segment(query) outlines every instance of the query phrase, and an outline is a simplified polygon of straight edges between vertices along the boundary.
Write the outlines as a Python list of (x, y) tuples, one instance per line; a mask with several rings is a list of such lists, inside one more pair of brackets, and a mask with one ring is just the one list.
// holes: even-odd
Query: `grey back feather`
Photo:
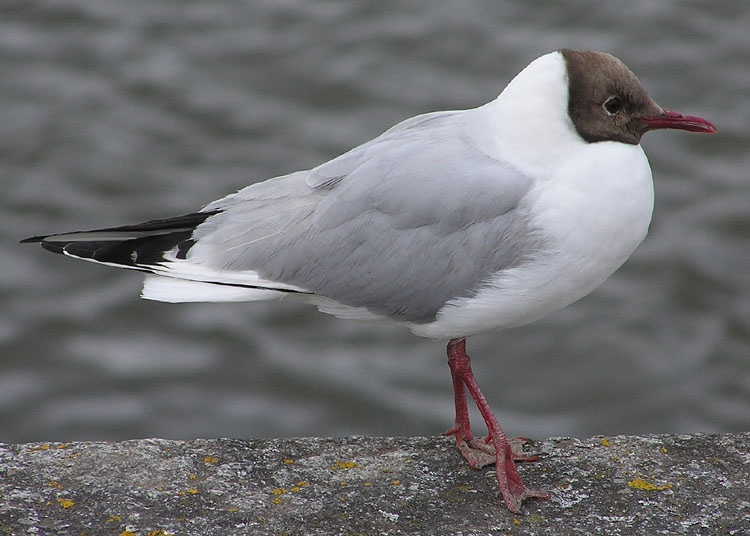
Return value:
[(464, 112), (440, 112), (411, 118), (372, 140), (312, 170), (289, 175), (252, 185), (203, 209), (222, 209), (220, 213), (207, 219), (194, 233), (196, 243), (187, 256), (189, 261), (224, 270), (254, 270), (266, 279), (292, 284), (353, 307), (365, 307), (378, 314), (405, 321), (430, 322), (441, 307), (452, 298), (469, 296), (496, 271), (516, 265), (535, 249), (524, 198), (532, 185), (530, 179), (481, 153), (463, 134)]

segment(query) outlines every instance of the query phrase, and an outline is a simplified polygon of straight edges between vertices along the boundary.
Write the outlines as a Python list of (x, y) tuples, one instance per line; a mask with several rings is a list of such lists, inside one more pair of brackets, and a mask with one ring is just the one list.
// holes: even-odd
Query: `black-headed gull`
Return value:
[[(516, 471), (515, 460), (533, 459), (507, 440), (475, 381), (465, 349), (465, 337), (482, 330), (515, 326), (534, 321), (585, 296), (611, 275), (646, 236), (654, 206), (651, 168), (638, 142), (647, 131), (668, 128), (713, 134), (715, 127), (707, 120), (662, 109), (651, 99), (634, 74), (619, 59), (604, 53), (563, 49), (538, 58), (517, 75), (494, 101), (474, 109), (431, 113), (405, 120), (376, 138), (315, 168), (253, 184), (192, 214), (134, 225), (29, 238), (51, 251), (86, 260), (146, 272), (143, 298), (169, 302), (270, 300), (288, 296), (317, 306), (320, 310), (347, 318), (388, 321), (406, 326), (418, 336), (449, 339), (447, 354), (453, 381), (456, 413), (455, 424), (449, 431), (472, 468), (495, 463), (498, 483), (508, 509), (518, 513), (523, 499), (550, 495), (526, 488)], [(485, 440), (476, 440), (471, 433), (465, 393), (469, 390), (490, 432)]]

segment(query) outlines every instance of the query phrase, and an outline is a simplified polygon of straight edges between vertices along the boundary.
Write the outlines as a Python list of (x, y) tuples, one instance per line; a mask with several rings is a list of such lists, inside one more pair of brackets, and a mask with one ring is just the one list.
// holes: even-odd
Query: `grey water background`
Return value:
[(717, 136), (658, 131), (643, 141), (655, 175), (656, 207), (650, 235), (626, 265), (594, 294), (534, 325), (473, 336), (468, 342), (478, 380), (507, 433), (533, 436), (750, 430), (750, 84), (750, 11), (745, 0), (636, 2), (364, 1), (171, 1), (3, 0), (0, 15), (0, 441), (107, 440), (154, 436), (172, 438), (438, 434), (453, 424), (451, 385), (442, 342), (420, 339), (399, 328), (346, 322), (290, 302), (243, 304), (164, 304), (139, 300), (140, 275), (53, 256), (17, 240), (35, 234), (119, 225), (190, 212), (251, 182), (314, 166), (375, 136), (402, 119), (427, 111), (473, 107), (493, 99), (516, 73), (538, 55), (566, 46), (604, 50), (623, 58), (662, 106), (706, 117), (720, 128)]

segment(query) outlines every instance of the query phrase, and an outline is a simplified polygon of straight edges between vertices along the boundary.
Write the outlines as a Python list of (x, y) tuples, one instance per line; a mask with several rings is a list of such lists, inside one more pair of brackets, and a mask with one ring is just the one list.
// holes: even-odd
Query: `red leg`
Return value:
[(449, 364), (451, 371), (454, 395), (455, 407), (455, 422), (454, 427), (445, 432), (445, 435), (454, 435), (457, 442), (473, 440), (473, 435), (471, 431), (467, 404), (464, 385), (463, 377), (457, 367), (451, 362), (451, 353), (449, 344)]
[[(464, 378), (467, 373), (471, 374), (470, 361), (465, 352), (465, 339), (453, 339), (449, 345), (448, 354), (454, 390), (455, 412), (455, 423), (454, 427), (446, 431), (444, 435), (455, 435), (457, 446), (471, 466), (476, 469), (489, 465), (494, 465), (496, 460), (495, 448), (489, 435), (483, 440), (475, 440), (471, 431), (465, 392)], [(539, 457), (523, 453), (523, 444), (528, 441), (524, 438), (510, 438), (514, 461), (534, 461)], [(463, 343), (462, 351), (459, 350), (459, 344)]]
[(479, 469), (488, 465), (494, 465), (496, 460), (494, 446), (488, 442), (489, 437), (485, 440), (476, 440), (471, 431), (463, 374), (463, 364), (451, 359), (451, 347), (449, 343), (449, 363), (453, 384), (455, 408), (455, 423), (453, 427), (445, 432), (445, 435), (454, 435), (457, 447), (472, 468)]
[[(528, 489), (522, 482), (515, 466), (514, 460), (535, 460), (536, 456), (529, 456), (522, 453), (520, 445), (514, 450), (499, 425), (477, 384), (471, 369), (470, 360), (465, 349), (465, 338), (450, 340), (447, 349), (448, 359), (453, 382), (456, 413), (455, 426), (445, 433), (449, 435), (455, 435), (458, 449), (473, 468), (479, 468), (494, 463), (496, 467), (497, 481), (507, 507), (513, 512), (518, 512), (523, 500), (529, 498), (550, 498), (548, 493)], [(472, 396), (484, 420), (488, 430), (488, 437), (483, 441), (474, 440), (470, 428), (465, 390)]]

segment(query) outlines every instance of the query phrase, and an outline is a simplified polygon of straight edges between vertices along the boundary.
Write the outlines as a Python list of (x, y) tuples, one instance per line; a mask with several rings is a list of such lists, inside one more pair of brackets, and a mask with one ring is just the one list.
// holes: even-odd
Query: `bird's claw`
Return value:
[(527, 438), (517, 437), (509, 439), (503, 452), (499, 455), (493, 441), (490, 436), (484, 439), (468, 438), (456, 430), (450, 430), (445, 434), (456, 435), (456, 444), (459, 451), (472, 468), (477, 469), (492, 465), (496, 465), (496, 476), (504, 501), (511, 512), (518, 513), (524, 500), (531, 498), (549, 499), (551, 494), (541, 491), (527, 488), (521, 481), (515, 468), (514, 461), (536, 461), (539, 456), (523, 452), (523, 445), (529, 442)]
[[(457, 438), (457, 447), (464, 458), (472, 468), (477, 469), (496, 464), (496, 449), (489, 436), (482, 440), (473, 438)], [(522, 446), (530, 441), (526, 438), (522, 437), (514, 437), (509, 439), (509, 443), (512, 455), (513, 461), (538, 461), (538, 455), (525, 453)], [(449, 430), (446, 434), (452, 433)]]

